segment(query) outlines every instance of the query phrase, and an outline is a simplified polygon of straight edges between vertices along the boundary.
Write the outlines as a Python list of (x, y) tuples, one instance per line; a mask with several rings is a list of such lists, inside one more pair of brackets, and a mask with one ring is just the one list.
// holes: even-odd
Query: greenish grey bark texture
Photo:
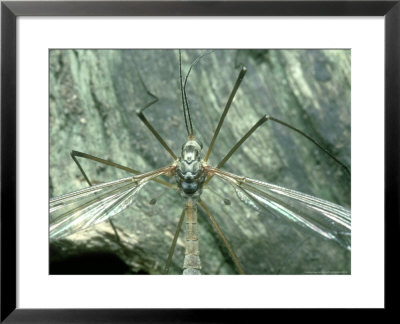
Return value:
[[(136, 111), (150, 103), (156, 96), (159, 100), (145, 111), (146, 117), (178, 156), (187, 136), (183, 119), (179, 77), (178, 50), (50, 50), (50, 149), (50, 198), (86, 187), (87, 183), (69, 155), (72, 150), (88, 153), (145, 172), (171, 164), (173, 160), (136, 115)], [(242, 64), (247, 67), (247, 73), (237, 93), (210, 157), (210, 164), (215, 166), (241, 137), (266, 113), (304, 131), (350, 168), (350, 134), (351, 50), (216, 50), (202, 58), (192, 71), (188, 80), (187, 94), (192, 113), (195, 134), (206, 151)], [(178, 193), (152, 181), (142, 189), (136, 202), (122, 213), (112, 218), (119, 237), (107, 221), (88, 230), (51, 243), (50, 250), (50, 271), (56, 273), (137, 273), (160, 274), (165, 264), (183, 206), (183, 200)], [(334, 242), (326, 240), (280, 218), (258, 213), (241, 202), (230, 186), (213, 179), (203, 193), (202, 198), (212, 212), (236, 254), (245, 272), (251, 274), (350, 273), (350, 252)], [(343, 168), (302, 136), (281, 125), (268, 121), (244, 143), (223, 167), (227, 171), (300, 191), (350, 208), (350, 177)], [(238, 271), (204, 211), (199, 206), (199, 243), (203, 274), (236, 274)], [(131, 175), (105, 165), (79, 159), (93, 183), (102, 183)], [(179, 237), (169, 274), (181, 274), (184, 256), (184, 232)], [(182, 55), (184, 74), (194, 59), (206, 51), (202, 50), (183, 50)], [(86, 264), (91, 271), (70, 265), (77, 259), (79, 265)], [(110, 270), (110, 264), (123, 264), (120, 270)], [(108, 256), (100, 262), (93, 255)], [(164, 181), (175, 182), (165, 176)]]

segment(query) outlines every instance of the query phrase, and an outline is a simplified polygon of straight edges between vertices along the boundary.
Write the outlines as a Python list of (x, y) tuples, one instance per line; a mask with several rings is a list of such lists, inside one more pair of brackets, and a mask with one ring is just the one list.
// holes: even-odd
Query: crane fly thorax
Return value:
[(189, 139), (182, 147), (181, 155), (177, 161), (176, 172), (176, 179), (178, 186), (181, 190), (181, 193), (186, 196), (200, 195), (203, 184), (205, 180), (205, 175), (201, 159), (202, 159), (202, 145), (194, 139)]

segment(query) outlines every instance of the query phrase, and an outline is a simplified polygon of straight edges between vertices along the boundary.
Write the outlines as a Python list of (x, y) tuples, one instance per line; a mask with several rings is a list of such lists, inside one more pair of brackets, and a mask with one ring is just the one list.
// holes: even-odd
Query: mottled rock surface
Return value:
[[(160, 100), (146, 110), (145, 115), (177, 155), (186, 138), (180, 99), (178, 52), (170, 50), (51, 50), (50, 58), (50, 196), (54, 197), (88, 186), (69, 154), (71, 150), (81, 151), (122, 164), (142, 172), (148, 171), (173, 163), (171, 157), (138, 118), (134, 112), (154, 100), (152, 94)], [(206, 55), (192, 71), (188, 83), (187, 90), (196, 135), (207, 148), (242, 64), (246, 66), (248, 71), (240, 87), (217, 140), (210, 160), (215, 166), (239, 139), (266, 113), (305, 131), (350, 168), (350, 101), (351, 81), (350, 50), (222, 50)], [(156, 183), (150, 183), (141, 192), (136, 203), (113, 219), (119, 235), (119, 241), (108, 221), (91, 229), (51, 243), (51, 273), (144, 273), (157, 274), (162, 272), (183, 206), (179, 194)], [(350, 253), (334, 242), (327, 241), (279, 218), (258, 214), (240, 201), (230, 186), (213, 180), (201, 196), (213, 213), (236, 253), (246, 273), (255, 274), (286, 273), (350, 273)], [(339, 165), (302, 136), (278, 124), (268, 122), (255, 132), (225, 165), (225, 170), (307, 193), (350, 208), (350, 178)], [(204, 274), (233, 274), (238, 272), (204, 212), (199, 208), (200, 250)], [(130, 174), (103, 165), (81, 160), (83, 167), (94, 184), (125, 177)], [(169, 273), (182, 274), (185, 234), (181, 232)], [(205, 51), (183, 50), (183, 71), (187, 71), (192, 60)], [(110, 269), (110, 263), (122, 265)], [(229, 199), (230, 205), (224, 204), (224, 199)], [(149, 203), (156, 197), (157, 204)]]

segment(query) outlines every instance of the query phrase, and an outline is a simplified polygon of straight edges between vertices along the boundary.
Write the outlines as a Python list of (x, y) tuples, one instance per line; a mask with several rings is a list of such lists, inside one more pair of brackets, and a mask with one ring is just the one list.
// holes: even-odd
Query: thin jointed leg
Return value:
[(214, 145), (216, 139), (222, 126), (224, 120), (230, 108), (235, 95), (247, 70), (246, 67), (243, 66), (241, 70), (233, 88), (230, 95), (223, 112), (220, 118), (219, 122), (215, 131), (204, 160), (206, 163), (208, 160)]
[[(143, 113), (147, 108), (151, 106), (158, 101), (158, 98), (154, 95), (148, 90), (147, 89), (147, 93), (154, 98), (150, 103), (146, 105), (136, 112), (136, 113), (139, 118), (144, 124), (153, 134), (160, 143), (168, 152), (172, 157), (176, 161), (177, 157), (161, 136), (154, 128), (147, 119), (144, 115)], [(142, 80), (143, 86), (144, 84)]]
[(184, 218), (186, 210), (186, 207), (184, 207), (182, 211), (178, 225), (176, 231), (174, 235), (173, 241), (171, 245), (167, 261), (164, 269), (164, 273), (167, 274), (168, 274), (169, 269), (176, 245), (179, 234), (181, 230), (182, 225)]
[(214, 217), (203, 201), (200, 201), (199, 203), (209, 217), (217, 233), (223, 242), (229, 253), (232, 259), (240, 274), (245, 274), (244, 270), (240, 264), (238, 259), (233, 250), (230, 244), (223, 233), (221, 229), (217, 223)]
[[(265, 115), (239, 140), (222, 160), (218, 164), (215, 168), (221, 168), (228, 160), (241, 145), (263, 124), (267, 121), (270, 120), (282, 125), (298, 133), (307, 139), (314, 144), (337, 163), (344, 169), (346, 173), (350, 175), (350, 171), (348, 167), (334, 156), (334, 155), (327, 150), (320, 144), (308, 135), (302, 131), (278, 119), (268, 115)], [(205, 184), (209, 182), (212, 177), (212, 175), (206, 179)]]
[[(83, 169), (78, 161), (76, 157), (79, 157), (94, 161), (110, 166), (138, 175), (144, 173), (134, 169), (118, 164), (114, 162), (99, 158), (95, 156), (85, 153), (77, 151), (71, 151), (71, 154), (70, 152), (72, 158), (75, 162), (88, 183), (89, 183), (90, 186), (91, 184)], [(175, 186), (165, 181), (155, 178), (156, 179), (152, 179), (152, 180), (170, 188), (174, 187)]]

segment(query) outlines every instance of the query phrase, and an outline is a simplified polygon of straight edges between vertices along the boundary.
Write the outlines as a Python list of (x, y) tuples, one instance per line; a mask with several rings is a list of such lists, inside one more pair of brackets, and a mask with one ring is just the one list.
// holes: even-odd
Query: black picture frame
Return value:
[(397, 305), (393, 297), (399, 282), (396, 266), (391, 264), (398, 254), (399, 238), (399, 155), (399, 134), (400, 68), (399, 64), (400, 52), (400, 0), (394, 1), (153, 1), (139, 1), (119, 2), (97, 1), (85, 2), (5, 1), (1, 3), (1, 199), (1, 322), (10, 323), (78, 323), (99, 322), (103, 323), (156, 322), (232, 322), (238, 319), (238, 313), (258, 317), (263, 310), (227, 310), (219, 309), (211, 311), (198, 310), (134, 309), (16, 309), (16, 213), (17, 209), (16, 196), (17, 187), (16, 180), (17, 147), (16, 110), (16, 44), (17, 40), (16, 19), (20, 16), (385, 16), (385, 22), (385, 310), (395, 309)]

